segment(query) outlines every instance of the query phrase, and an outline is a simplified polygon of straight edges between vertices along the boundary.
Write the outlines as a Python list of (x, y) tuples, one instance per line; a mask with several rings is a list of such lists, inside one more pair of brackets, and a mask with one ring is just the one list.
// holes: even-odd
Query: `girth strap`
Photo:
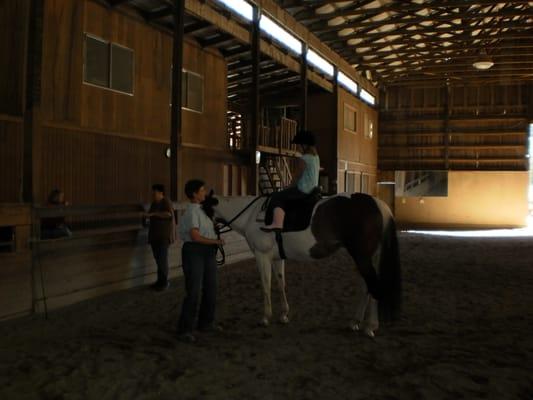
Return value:
[(284, 260), (287, 258), (286, 255), (283, 244), (283, 240), (282, 233), (278, 231), (276, 231), (275, 234), (275, 236), (278, 247), (279, 254), (281, 259)]

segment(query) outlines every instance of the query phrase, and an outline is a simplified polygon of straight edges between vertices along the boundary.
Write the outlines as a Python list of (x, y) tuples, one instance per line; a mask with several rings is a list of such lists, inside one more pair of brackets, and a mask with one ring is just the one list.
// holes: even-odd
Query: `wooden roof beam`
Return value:
[[(407, 3), (394, 1), (384, 6), (369, 8), (359, 8), (355, 7), (344, 10), (340, 10), (333, 13), (323, 14), (317, 17), (317, 19), (330, 19), (341, 16), (344, 17), (349, 17), (367, 14), (372, 14), (374, 15), (386, 12), (398, 12), (402, 13), (414, 11), (414, 12), (426, 9), (440, 9), (455, 8), (467, 6), (492, 6), (495, 2), (492, 0), (472, 0), (467, 3), (463, 0), (454, 0), (448, 1), (442, 0), (438, 0), (430, 2), (427, 0), (421, 3)], [(522, 4), (528, 5), (529, 0), (507, 0), (502, 2), (519, 5)], [(308, 16), (296, 16), (299, 20)]]
[(156, 11), (146, 12), (143, 13), (144, 18), (148, 21), (152, 21), (155, 20), (172, 15), (173, 11), (172, 7), (167, 6), (157, 10)]
[[(491, 40), (508, 41), (514, 41), (530, 39), (533, 37), (533, 30), (530, 34), (526, 32), (519, 34), (505, 32), (500, 34), (496, 38), (494, 35), (474, 36), (454, 36), (444, 39), (438, 36), (430, 37), (424, 37), (420, 39), (413, 39), (407, 35), (400, 38), (386, 42), (375, 43), (375, 42), (356, 44), (358, 45), (345, 45), (346, 47), (355, 48), (364, 48), (368, 47), (371, 49), (361, 52), (356, 53), (361, 56), (368, 55), (372, 55), (376, 54), (376, 49), (378, 49), (395, 45), (411, 46), (415, 46), (418, 44), (430, 44), (441, 43), (445, 41), (453, 43), (460, 42), (467, 42), (477, 40), (487, 41)], [(486, 49), (495, 48), (500, 47), (492, 43), (485, 46)], [(422, 47), (419, 51), (424, 51)]]
[[(237, 57), (250, 52), (248, 47), (250, 43), (251, 39), (249, 30), (244, 27), (234, 20), (226, 17), (211, 7), (208, 3), (198, 0), (185, 0), (186, 12), (190, 14), (206, 21), (214, 25), (220, 30), (234, 36), (236, 40), (246, 46), (236, 52), (230, 53), (229, 57)], [(266, 42), (265, 40), (261, 40), (260, 45), (262, 53), (278, 63), (299, 74), (300, 68), (299, 62), (289, 55), (275, 46)], [(309, 79), (326, 90), (332, 90), (332, 83), (322, 77), (318, 74), (310, 71), (309, 75)], [(273, 5), (269, 3), (269, 0), (261, 0), (261, 5), (269, 8), (272, 13), (273, 9)], [(223, 52), (224, 56), (228, 56), (228, 52)], [(365, 86), (369, 86), (368, 82)], [(340, 56), (336, 56), (340, 59)]]
[(342, 25), (342, 28), (378, 28), (384, 25), (403, 23), (419, 24), (423, 22), (439, 22), (452, 24), (452, 21), (456, 19), (467, 20), (483, 20), (486, 18), (506, 18), (518, 16), (526, 18), (533, 16), (533, 11), (527, 11), (514, 9), (512, 10), (502, 10), (490, 13), (473, 13), (469, 12), (465, 13), (459, 13), (448, 15), (440, 15), (436, 16), (430, 14), (426, 16), (408, 17), (403, 16), (395, 21), (398, 22), (390, 22), (386, 20), (378, 21), (351, 23)]
[[(529, 49), (533, 48), (533, 41), (528, 44), (518, 44), (512, 43), (504, 46), (506, 53), (497, 53), (496, 50), (500, 50), (502, 47), (486, 46), (480, 44), (466, 45), (460, 46), (460, 45), (444, 47), (440, 46), (429, 47), (401, 48), (394, 50), (380, 51), (379, 49), (372, 52), (357, 53), (352, 51), (347, 50), (341, 54), (348, 56), (354, 55), (358, 58), (366, 56), (377, 56), (374, 58), (363, 61), (371, 64), (376, 61), (391, 62), (396, 60), (382, 58), (397, 54), (404, 55), (420, 55), (420, 57), (425, 59), (430, 58), (438, 59), (445, 58), (452, 58), (458, 56), (478, 57), (480, 48), (488, 50), (488, 54), (495, 57), (504, 56), (511, 56), (515, 54), (529, 53), (529, 51), (509, 51), (512, 49)], [(424, 55), (423, 52), (429, 52), (433, 55)], [(474, 51), (470, 54), (464, 54), (470, 50)]]
[[(350, 39), (365, 39), (369, 42), (395, 35), (404, 34), (414, 35), (419, 34), (426, 34), (430, 33), (435, 34), (444, 34), (446, 33), (453, 34), (453, 32), (462, 31), (461, 33), (474, 31), (481, 28), (477, 26), (462, 27), (460, 26), (440, 28), (437, 28), (430, 26), (423, 28), (419, 27), (415, 30), (407, 30), (408, 26), (404, 26), (398, 29), (385, 32), (378, 32), (374, 33), (368, 32), (356, 32), (346, 36), (329, 39), (324, 39), (324, 43), (331, 44), (337, 42), (345, 42)], [(508, 22), (502, 22), (497, 26), (500, 28), (521, 29), (520, 28), (531, 30), (531, 24), (526, 21), (522, 24), (521, 21), (512, 21)], [(442, 39), (444, 43), (447, 39)], [(360, 43), (358, 46), (363, 47)]]

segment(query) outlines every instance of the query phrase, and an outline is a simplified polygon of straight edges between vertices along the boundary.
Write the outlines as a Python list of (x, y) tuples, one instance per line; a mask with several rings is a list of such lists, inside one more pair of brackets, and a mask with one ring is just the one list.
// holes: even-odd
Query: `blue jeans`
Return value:
[(168, 253), (169, 243), (151, 243), (152, 250), (157, 266), (157, 284), (166, 285), (168, 280), (169, 265), (168, 264)]
[(198, 322), (198, 329), (206, 329), (213, 325), (215, 316), (216, 298), (217, 272), (216, 253), (217, 247), (190, 242), (186, 242), (183, 246), (182, 251), (182, 261), (186, 292), (177, 329), (179, 333), (189, 333), (193, 331), (194, 327), (195, 318), (199, 300), (201, 294), (201, 299)]

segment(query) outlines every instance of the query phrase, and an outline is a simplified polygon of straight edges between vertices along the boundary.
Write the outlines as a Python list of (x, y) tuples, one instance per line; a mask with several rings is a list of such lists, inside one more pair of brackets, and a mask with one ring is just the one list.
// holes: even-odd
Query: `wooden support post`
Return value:
[(451, 102), (451, 88), (448, 82), (445, 86), (444, 117), (444, 167), (445, 171), (450, 169), (449, 157), (450, 147), (449, 138), (450, 140), (450, 118), (452, 109)]
[(338, 119), (339, 108), (338, 104), (339, 102), (338, 73), (338, 69), (336, 66), (334, 69), (333, 84), (333, 105), (334, 109), (332, 115), (335, 117), (335, 121), (334, 125), (336, 129), (334, 130), (333, 135), (331, 148), (331, 161), (329, 174), (330, 190), (329, 189), (330, 194), (336, 194), (338, 191), (338, 148), (339, 142), (338, 137), (340, 128), (338, 125), (339, 117)]
[(178, 201), (178, 197), (180, 180), (179, 177), (183, 175), (179, 167), (181, 160), (180, 156), (182, 129), (181, 125), (182, 119), (182, 77), (183, 55), (184, 31), (184, 18), (185, 0), (175, 0), (173, 13), (174, 25), (173, 48), (172, 88), (171, 126), (170, 141), (170, 148), (171, 152), (170, 161), (170, 197), (172, 201)]
[(258, 138), (260, 127), (260, 55), (260, 31), (259, 24), (260, 12), (259, 7), (254, 6), (253, 11), (253, 21), (251, 27), (251, 39), (252, 73), (251, 96), (251, 115), (250, 138), (250, 173), (250, 178), (249, 187), (253, 195), (257, 194), (258, 188), (258, 167), (256, 163), (256, 153), (258, 146)]
[(307, 130), (307, 123), (308, 101), (308, 67), (306, 55), (308, 49), (308, 45), (304, 44), (303, 46), (300, 64), (301, 71), (300, 74), (301, 94), (300, 105), (300, 130)]
[(42, 52), (43, 26), (43, 0), (31, 1), (29, 8), (28, 21), (28, 35), (27, 39), (25, 96), (24, 107), (24, 152), (21, 191), (22, 193), (22, 201), (29, 203), (39, 202), (41, 198), (41, 190), (39, 181), (39, 177), (41, 169), (41, 156), (42, 150), (40, 109)]

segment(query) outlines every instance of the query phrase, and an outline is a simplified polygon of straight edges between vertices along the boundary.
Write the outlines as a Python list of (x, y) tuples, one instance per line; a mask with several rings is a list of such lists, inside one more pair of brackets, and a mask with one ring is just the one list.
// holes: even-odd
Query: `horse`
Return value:
[(373, 339), (380, 322), (392, 322), (399, 318), (401, 303), (401, 271), (395, 222), (389, 207), (383, 201), (366, 194), (340, 194), (320, 200), (311, 210), (310, 223), (306, 230), (281, 233), (282, 237), (284, 254), (280, 255), (280, 250), (275, 233), (266, 233), (259, 229), (264, 223), (261, 217), (264, 213), (267, 198), (246, 196), (238, 197), (215, 197), (211, 192), (204, 204), (218, 222), (229, 227), (244, 236), (255, 257), (262, 284), (264, 303), (264, 312), (260, 323), (265, 326), (269, 325), (272, 319), (271, 290), (272, 271), (280, 289), (281, 299), (280, 323), (289, 323), (289, 306), (285, 290), (285, 258), (289, 260), (318, 262), (322, 259), (332, 256), (341, 248), (345, 248), (355, 263), (359, 277), (355, 288), (356, 302), (355, 317), (350, 323), (350, 328), (355, 331), (360, 331)]

